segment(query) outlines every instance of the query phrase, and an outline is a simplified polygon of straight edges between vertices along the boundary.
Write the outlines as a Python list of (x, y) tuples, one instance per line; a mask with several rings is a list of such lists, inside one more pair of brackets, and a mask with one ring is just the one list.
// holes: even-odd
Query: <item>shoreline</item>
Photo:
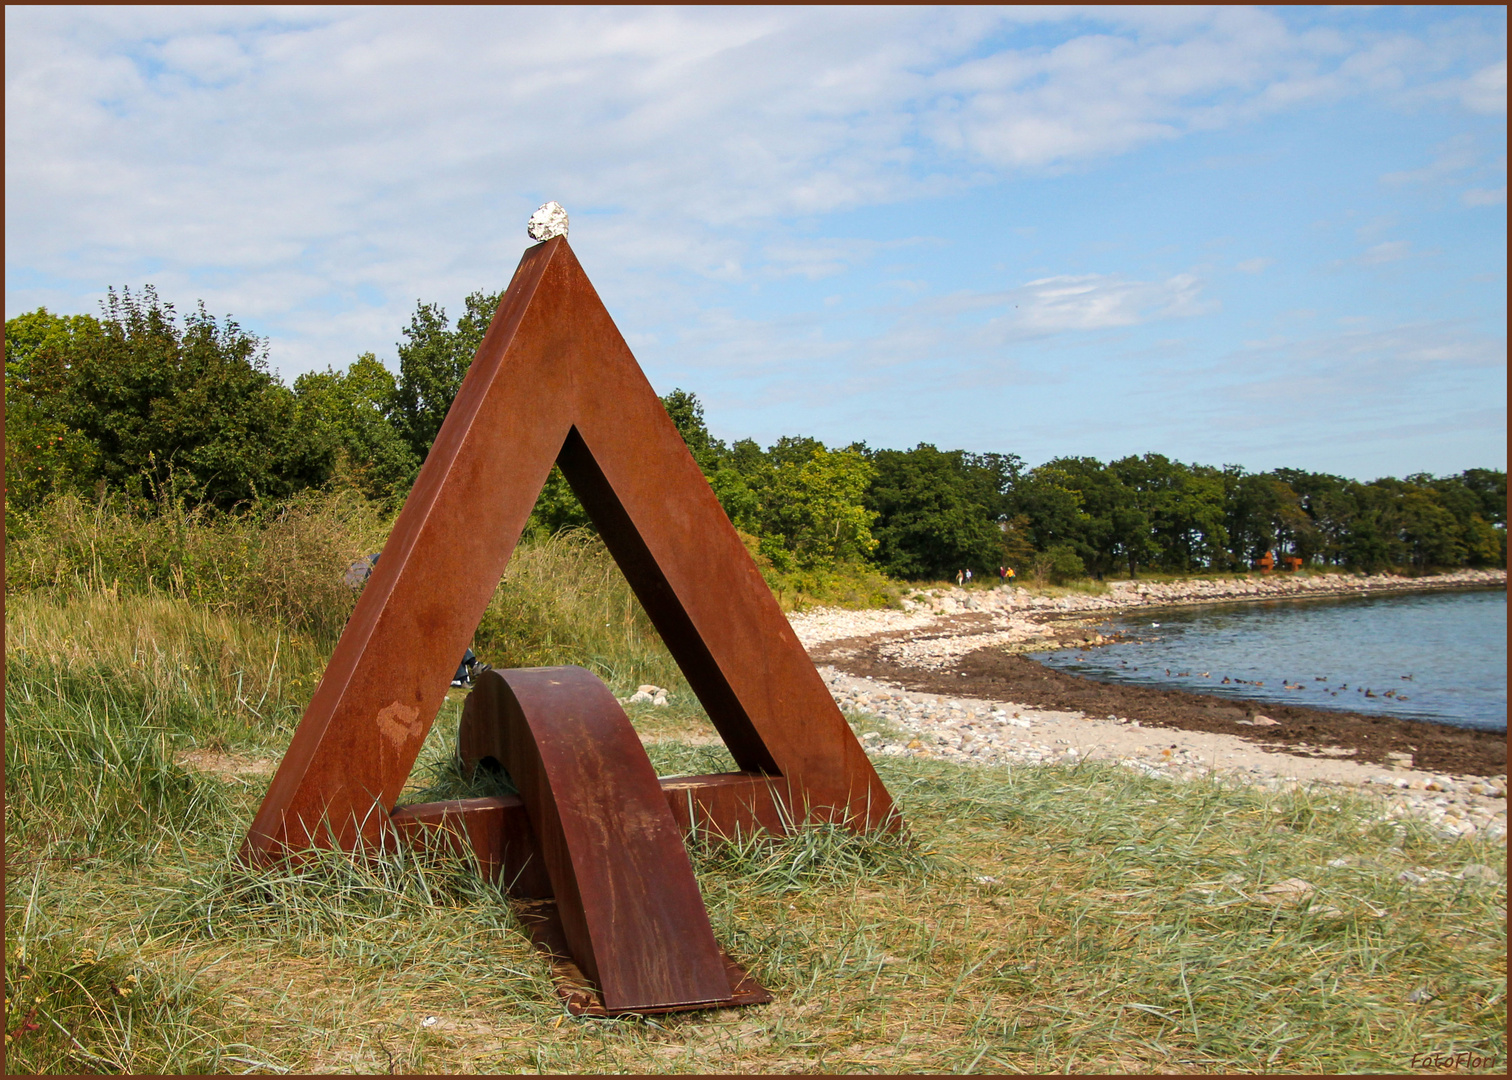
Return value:
[(1215, 770), (1260, 785), (1300, 782), (1335, 784), (1390, 794), (1391, 814), (1424, 814), (1447, 832), (1506, 836), (1506, 735), (1434, 723), (1100, 681), (1050, 668), (1017, 654), (1107, 642), (1090, 624), (1136, 609), (1505, 586), (1505, 571), (1465, 571), (1423, 579), (1326, 575), (1271, 581), (1113, 582), (1106, 594), (1038, 595), (1023, 589), (922, 589), (903, 611), (815, 609), (789, 619), (844, 709), (874, 712), (903, 732), (892, 740), (880, 734), (867, 745), (871, 752), (943, 757), (986, 764), (1112, 759), (1131, 767), (1177, 778)]
[(1027, 610), (1078, 612), (1096, 611), (1113, 612), (1143, 608), (1166, 608), (1231, 603), (1246, 603), (1272, 599), (1320, 599), (1416, 592), (1506, 587), (1506, 570), (1461, 570), (1446, 574), (1414, 578), (1383, 574), (1366, 576), (1332, 573), (1271, 574), (1260, 578), (1197, 579), (1169, 582), (1142, 582), (1137, 579), (1106, 581), (1106, 594), (1080, 593), (1063, 589), (1058, 596), (1036, 596), (1028, 586), (992, 586), (987, 589), (936, 588), (922, 592), (931, 598), (923, 602), (905, 598), (901, 606), (905, 613), (925, 609), (941, 614), (967, 610), (982, 610), (982, 594), (1029, 594), (1023, 602), (988, 604), (997, 607), (1020, 606)]
[(902, 666), (940, 670), (956, 666), (968, 653), (989, 647), (1007, 654), (1093, 647), (1115, 640), (1089, 628), (1094, 624), (1139, 610), (1159, 610), (1285, 600), (1338, 599), (1362, 595), (1387, 595), (1426, 591), (1466, 591), (1507, 587), (1505, 570), (1469, 570), (1417, 580), (1382, 574), (1367, 578), (1334, 574), (1251, 582), (1197, 580), (1165, 583), (1112, 582), (1105, 594), (1091, 594), (1060, 590), (1058, 594), (1030, 593), (1027, 588), (998, 586), (987, 589), (933, 588), (903, 599), (900, 610), (815, 608), (788, 617), (805, 648), (826, 646), (824, 653), (842, 656), (853, 650), (842, 639), (887, 635), (877, 652), (881, 660)]

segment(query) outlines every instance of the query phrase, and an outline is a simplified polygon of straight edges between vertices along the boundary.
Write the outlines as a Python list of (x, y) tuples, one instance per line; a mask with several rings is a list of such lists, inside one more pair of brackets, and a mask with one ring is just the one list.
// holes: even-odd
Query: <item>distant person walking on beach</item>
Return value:
[(1005, 582), (1008, 586), (1012, 586), (1015, 575), (1015, 570), (1011, 567), (1006, 567)]
[(972, 580), (973, 574), (972, 570), (969, 568), (965, 570), (965, 581), (968, 586)]
[(956, 576), (956, 582), (958, 587), (962, 587), (964, 583), (964, 571), (958, 569)]

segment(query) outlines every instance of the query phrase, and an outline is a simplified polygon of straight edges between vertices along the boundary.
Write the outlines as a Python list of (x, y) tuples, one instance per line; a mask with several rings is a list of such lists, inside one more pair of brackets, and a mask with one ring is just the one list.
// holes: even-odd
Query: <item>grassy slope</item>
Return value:
[[(771, 1006), (643, 1021), (572, 1021), (558, 1009), (546, 972), (496, 892), (461, 865), (403, 859), (359, 867), (331, 858), (301, 871), (244, 875), (230, 861), (332, 642), (315, 618), (300, 630), (227, 599), (216, 611), (185, 598), (74, 585), (7, 598), (6, 1034), (9, 1071), (555, 1071), (1404, 1071), (1415, 1052), (1473, 1050), (1505, 1059), (1505, 885), (1453, 878), (1467, 863), (1502, 864), (1504, 849), (1374, 822), (1367, 803), (1336, 793), (1264, 793), (1206, 783), (1178, 787), (1101, 765), (992, 770), (887, 758), (877, 764), (911, 826), (906, 843), (813, 831), (779, 842), (693, 853), (717, 934), (778, 997)], [(634, 713), (662, 773), (726, 767), (722, 748), (637, 612), (587, 560), (520, 569), (497, 599), (496, 662), (586, 661), (622, 691), (641, 681), (672, 687), (672, 707)], [(408, 799), (458, 790), (448, 766), (459, 702), (451, 701), (430, 735)], [(1266, 891), (1295, 877), (1313, 884), (1309, 895)]]

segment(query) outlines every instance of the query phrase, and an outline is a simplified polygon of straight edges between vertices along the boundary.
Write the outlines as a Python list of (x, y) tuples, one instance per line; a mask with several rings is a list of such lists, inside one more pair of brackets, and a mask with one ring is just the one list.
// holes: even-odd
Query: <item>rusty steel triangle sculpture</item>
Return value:
[[(694, 829), (729, 836), (759, 828), (781, 833), (804, 819), (835, 822), (857, 830), (898, 828), (892, 801), (567, 242), (560, 235), (526, 250), (250, 829), (241, 856), (257, 865), (319, 847), (380, 848), (397, 834), (417, 843), (451, 842), (509, 887), (537, 939), (558, 961), (559, 989), (574, 1012), (646, 1012), (767, 1000), (767, 994), (715, 945), (681, 837)], [(465, 704), (458, 746), (464, 769), (485, 762), (506, 768), (520, 795), (393, 808), (553, 464), (558, 464), (738, 764), (737, 773), (658, 780), (618, 701), (581, 667), (485, 671)]]

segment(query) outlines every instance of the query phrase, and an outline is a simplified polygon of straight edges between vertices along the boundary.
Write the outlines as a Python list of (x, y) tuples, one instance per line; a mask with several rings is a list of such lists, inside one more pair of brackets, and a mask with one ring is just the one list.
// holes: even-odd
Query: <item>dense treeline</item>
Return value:
[[(1155, 454), (1118, 459), (1058, 458), (1031, 470), (1014, 454), (943, 451), (924, 443), (910, 450), (828, 447), (811, 437), (784, 437), (765, 449), (749, 438), (729, 444), (710, 436), (698, 398), (679, 388), (662, 401), (733, 522), (775, 573), (864, 565), (903, 579), (940, 579), (967, 567), (982, 575), (1004, 564), (1041, 578), (1244, 570), (1267, 552), (1312, 566), (1421, 572), (1463, 566), (1506, 566), (1506, 472), (1475, 468), (1453, 476), (1416, 475), (1365, 482), (1290, 468), (1265, 472), (1183, 463)], [(422, 302), (402, 334), (397, 377), (370, 352), (344, 368), (307, 373), (286, 387), (268, 368), (265, 342), (200, 307), (183, 319), (149, 287), (140, 294), (110, 292), (99, 317), (30, 312), (6, 323), (6, 480), (9, 515), (67, 494), (134, 505), (147, 514), (169, 502), (233, 514), (256, 510), (312, 487), (346, 488), (390, 509), (403, 501), (482, 338), (499, 295), (475, 292), (454, 327), (441, 306)], [(590, 523), (561, 475), (554, 470), (530, 523), (545, 534)]]

